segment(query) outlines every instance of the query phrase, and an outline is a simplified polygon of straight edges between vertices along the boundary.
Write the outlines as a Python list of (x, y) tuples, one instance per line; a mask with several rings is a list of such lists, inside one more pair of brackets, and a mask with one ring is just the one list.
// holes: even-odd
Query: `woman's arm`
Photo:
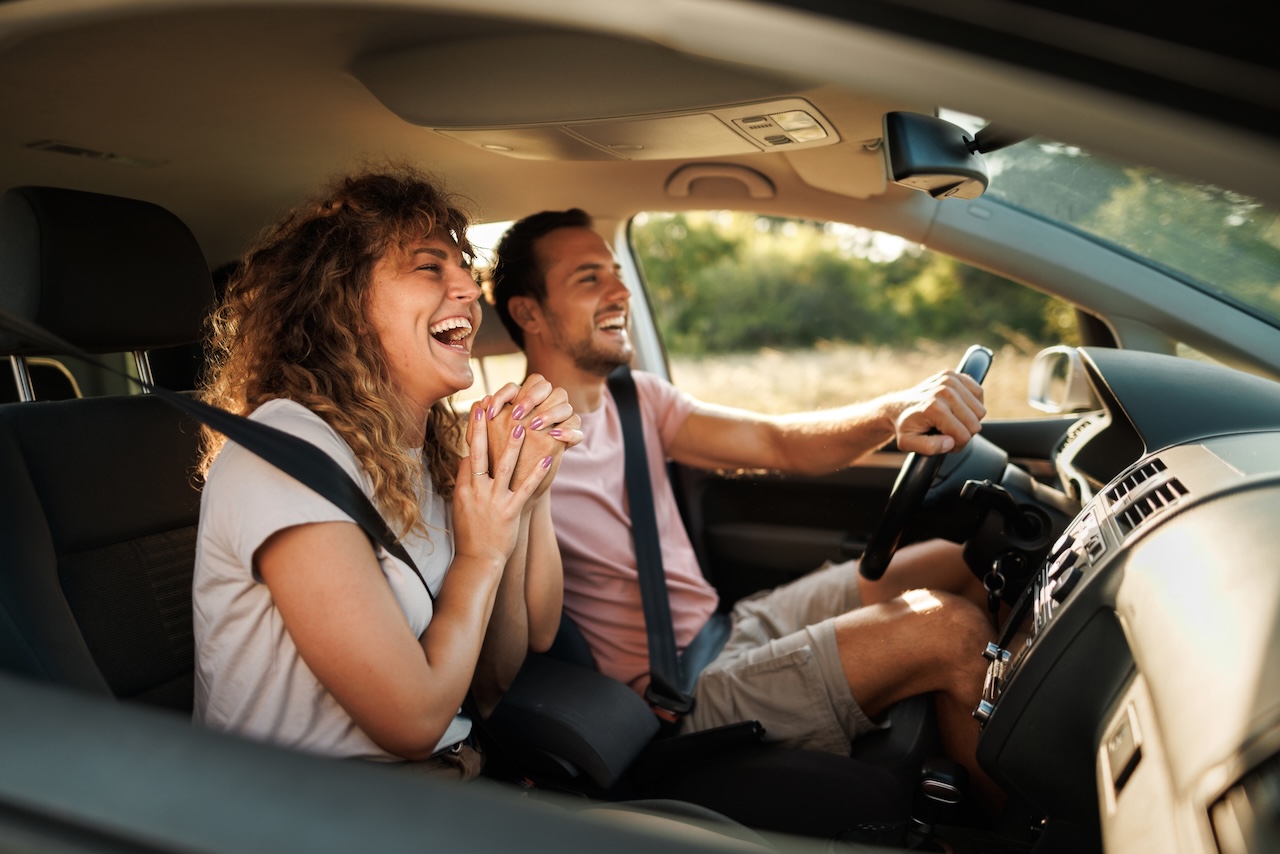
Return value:
[(354, 721), (381, 748), (410, 760), (430, 755), (458, 709), (472, 681), (505, 566), (520, 535), (521, 515), (549, 470), (537, 465), (521, 478), (512, 478), (522, 442), (513, 442), (501, 455), (492, 477), (471, 474), (488, 470), (488, 455), (484, 413), (477, 409), (470, 425), (472, 455), (461, 461), (454, 493), (455, 556), (434, 603), (433, 618), (420, 639), (415, 637), (361, 529), (349, 522), (305, 524), (284, 529), (269, 537), (254, 555), (256, 565), (303, 660)]
[(381, 570), (367, 537), (355, 523), (332, 522), (295, 526), (276, 533), (256, 552), (257, 567), (304, 662), (358, 725), (378, 745), (392, 754), (415, 760), (429, 756), (458, 710), (470, 683), (503, 568), (498, 560), (460, 554), (454, 561), (437, 598), (433, 618), (421, 640), (415, 637)]
[(563, 592), (563, 579), (559, 554), (551, 521), (549, 489), (564, 451), (581, 440), (580, 420), (568, 405), (564, 390), (554, 389), (539, 375), (531, 375), (521, 387), (509, 386), (479, 404), (491, 412), (489, 442), (495, 456), (513, 437), (518, 426), (523, 432), (524, 445), (517, 461), (516, 478), (529, 468), (550, 461), (548, 473), (522, 515), (520, 539), (505, 570), (489, 632), (485, 640), (472, 694), (479, 712), (487, 717), (518, 674), (528, 650), (543, 651), (549, 648), (558, 629)]
[(558, 632), (563, 601), (563, 574), (561, 557), (552, 522), (549, 495), (545, 495), (536, 501), (529, 529), (528, 568), (526, 576), (525, 593), (529, 618), (529, 646), (532, 651), (544, 652), (550, 648)]

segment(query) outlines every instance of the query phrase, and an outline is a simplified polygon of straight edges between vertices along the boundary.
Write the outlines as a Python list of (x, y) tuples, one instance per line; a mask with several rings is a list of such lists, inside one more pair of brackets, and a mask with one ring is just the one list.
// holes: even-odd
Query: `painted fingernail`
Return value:
[(497, 413), (497, 409), (496, 405), (491, 405), (488, 411), (488, 417), (491, 419), (496, 418)]
[(539, 417), (533, 420), (530, 425), (530, 429), (537, 430), (543, 426), (544, 422), (543, 418)]
[(553, 429), (547, 432), (549, 433), (547, 434), (555, 438), (560, 438), (563, 432), (559, 429)]
[(542, 468), (549, 468), (551, 464), (552, 460), (552, 456), (548, 456), (543, 458), (542, 463)]
[(525, 411), (523, 405), (521, 405), (516, 407), (512, 415), (513, 419), (518, 420), (524, 415)]
[(475, 419), (477, 422), (482, 420), (484, 414), (484, 410), (478, 406), (475, 411)]
[(517, 424), (513, 431), (513, 437), (517, 439), (521, 438), (524, 432), (524, 426)]

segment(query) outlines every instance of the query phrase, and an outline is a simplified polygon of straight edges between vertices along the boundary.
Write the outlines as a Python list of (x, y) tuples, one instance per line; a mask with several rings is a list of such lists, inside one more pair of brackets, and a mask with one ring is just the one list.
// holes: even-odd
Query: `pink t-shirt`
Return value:
[[(584, 440), (565, 455), (552, 487), (552, 514), (565, 570), (565, 611), (581, 629), (602, 672), (625, 683), (642, 693), (648, 682), (648, 644), (641, 601), (624, 475), (624, 443), (616, 404), (606, 388), (605, 404), (592, 413), (580, 413)], [(665, 446), (671, 442), (695, 405), (693, 401), (664, 380), (637, 370), (635, 376), (677, 649), (683, 650), (717, 607), (718, 595), (702, 575), (667, 476)]]

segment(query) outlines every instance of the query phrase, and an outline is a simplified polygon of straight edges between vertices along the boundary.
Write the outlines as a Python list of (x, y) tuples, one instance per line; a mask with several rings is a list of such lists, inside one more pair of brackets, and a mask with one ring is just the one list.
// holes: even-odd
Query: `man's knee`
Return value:
[(974, 662), (976, 667), (983, 667), (982, 651), (995, 634), (989, 617), (967, 599), (958, 595), (930, 590), (909, 590), (901, 596), (912, 610), (919, 614), (929, 646), (940, 660), (937, 665), (960, 666)]
[(975, 680), (980, 683), (986, 671), (986, 662), (982, 654), (988, 642), (994, 638), (994, 630), (989, 616), (964, 597), (935, 591), (908, 591), (903, 598), (919, 595), (932, 598), (936, 603), (934, 610), (927, 614), (930, 634), (934, 636), (933, 648), (938, 658), (937, 664), (955, 676), (957, 689), (967, 691)]

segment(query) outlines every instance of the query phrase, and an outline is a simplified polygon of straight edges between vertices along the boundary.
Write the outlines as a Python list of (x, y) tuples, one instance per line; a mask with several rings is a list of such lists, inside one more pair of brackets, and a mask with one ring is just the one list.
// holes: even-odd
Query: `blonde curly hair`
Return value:
[[(447, 400), (435, 403), (428, 415), (421, 463), (400, 443), (406, 421), (389, 363), (366, 312), (374, 265), (389, 251), (402, 251), (410, 241), (434, 234), (449, 234), (467, 259), (474, 253), (465, 233), (470, 219), (460, 206), (428, 176), (409, 166), (399, 166), (335, 180), (321, 199), (296, 207), (263, 233), (229, 281), (225, 295), (211, 317), (206, 344), (209, 368), (200, 394), (206, 402), (245, 416), (276, 397), (296, 401), (321, 417), (343, 437), (373, 482), (375, 503), (400, 537), (413, 530), (426, 534), (417, 495), (424, 472), (441, 495), (451, 496), (462, 442), (462, 424)], [(223, 435), (205, 427), (199, 473), (204, 476), (226, 441)]]

